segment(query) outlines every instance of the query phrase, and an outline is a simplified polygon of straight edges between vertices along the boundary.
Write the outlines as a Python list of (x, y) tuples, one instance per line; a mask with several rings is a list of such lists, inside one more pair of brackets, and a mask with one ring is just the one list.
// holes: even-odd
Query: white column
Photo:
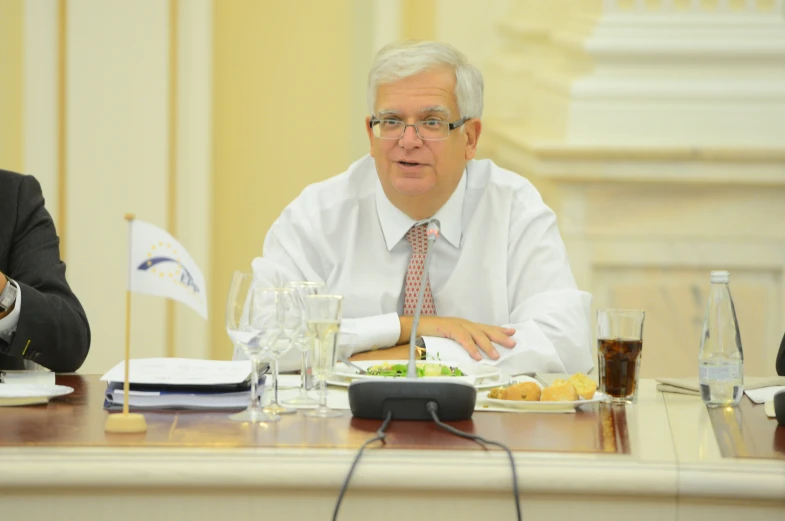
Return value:
[[(207, 277), (210, 273), (211, 234), (212, 224), (212, 80), (212, 0), (179, 0), (178, 47), (177, 134), (177, 238), (187, 249)], [(177, 356), (189, 358), (206, 358), (210, 357), (208, 322), (186, 306), (177, 303), (175, 307), (175, 351)], [(223, 313), (223, 309), (209, 309), (210, 313)], [(208, 279), (208, 291), (213, 287)]]

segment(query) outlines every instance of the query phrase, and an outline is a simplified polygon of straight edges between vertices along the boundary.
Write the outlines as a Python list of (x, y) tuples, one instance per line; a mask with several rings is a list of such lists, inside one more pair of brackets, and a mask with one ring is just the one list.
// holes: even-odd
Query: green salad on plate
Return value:
[[(466, 374), (458, 368), (436, 363), (419, 363), (416, 365), (418, 377), (458, 376), (463, 376)], [(407, 364), (397, 364), (383, 363), (369, 367), (366, 374), (376, 376), (399, 377), (407, 376), (408, 369)]]

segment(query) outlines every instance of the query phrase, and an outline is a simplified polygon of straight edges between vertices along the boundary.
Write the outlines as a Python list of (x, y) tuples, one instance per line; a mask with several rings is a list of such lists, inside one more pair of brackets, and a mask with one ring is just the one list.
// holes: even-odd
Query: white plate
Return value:
[[(465, 375), (473, 377), (472, 380), (497, 379), (501, 373), (494, 367), (483, 364), (457, 363), (446, 361), (418, 361), (418, 365), (424, 363), (445, 365), (451, 367), (458, 367)], [(336, 377), (355, 379), (377, 379), (400, 378), (389, 376), (367, 375), (358, 374), (355, 369), (339, 361), (334, 368), (333, 372)], [(408, 360), (369, 360), (365, 361), (358, 361), (353, 363), (365, 370), (377, 365), (388, 363), (393, 365), (398, 364), (407, 364)], [(454, 377), (436, 376), (427, 378), (450, 378), (454, 379), (463, 377)]]
[[(332, 375), (326, 380), (328, 385), (343, 387), (348, 387), (351, 383), (358, 379), (342, 376)], [(484, 379), (479, 381), (475, 381), (474, 386), (478, 391), (495, 387), (502, 385), (502, 381), (498, 379)], [(455, 378), (462, 378), (460, 377), (452, 377)], [(442, 376), (437, 378), (443, 378)]]
[[(604, 402), (608, 399), (607, 395), (597, 390), (592, 399), (588, 400), (581, 399), (574, 401), (532, 401), (504, 400), (488, 398), (489, 390), (478, 395), (477, 400), (482, 402), (491, 406), (505, 408), (520, 410), (541, 411), (553, 411), (574, 409), (582, 405)], [(510, 383), (518, 383), (528, 381), (537, 383), (542, 388), (543, 386), (536, 379), (525, 376), (518, 376)]]
[(71, 387), (59, 385), (13, 384), (0, 384), (0, 405), (5, 406), (28, 405), (32, 404), (47, 403), (50, 398), (70, 394), (75, 390)]

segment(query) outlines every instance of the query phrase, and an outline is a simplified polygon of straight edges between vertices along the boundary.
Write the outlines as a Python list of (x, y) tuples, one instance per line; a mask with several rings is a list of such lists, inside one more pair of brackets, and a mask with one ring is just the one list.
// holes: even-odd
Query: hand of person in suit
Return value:
[[(506, 348), (511, 349), (517, 344), (511, 336), (515, 334), (515, 329), (482, 324), (459, 318), (434, 316), (421, 316), (417, 331), (418, 336), (436, 336), (450, 339), (457, 342), (476, 360), (482, 360), (481, 350), (494, 360), (499, 359), (499, 354), (490, 342), (494, 342)], [(409, 316), (400, 316), (401, 330), (399, 343), (408, 342), (411, 332), (413, 317)]]

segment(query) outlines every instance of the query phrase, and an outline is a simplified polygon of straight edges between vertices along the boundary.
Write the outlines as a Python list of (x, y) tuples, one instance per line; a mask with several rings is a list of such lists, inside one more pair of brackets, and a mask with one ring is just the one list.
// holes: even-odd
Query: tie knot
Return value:
[(413, 254), (425, 254), (427, 251), (427, 224), (414, 225), (407, 233), (406, 236), (412, 248)]

